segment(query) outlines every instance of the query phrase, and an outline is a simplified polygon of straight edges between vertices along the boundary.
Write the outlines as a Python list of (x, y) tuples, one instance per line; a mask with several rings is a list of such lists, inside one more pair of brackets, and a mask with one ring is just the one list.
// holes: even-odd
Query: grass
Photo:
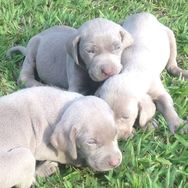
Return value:
[[(75, 27), (79, 27), (84, 21), (97, 17), (104, 17), (119, 22), (124, 19), (130, 14), (142, 11), (148, 11), (156, 15), (159, 20), (171, 28), (175, 33), (177, 41), (178, 51), (178, 61), (181, 67), (188, 69), (188, 4), (186, 0), (131, 0), (127, 1), (111, 0), (79, 0), (75, 1), (71, 0), (13, 0), (0, 0), (0, 95), (8, 94), (19, 89), (15, 82), (19, 73), (19, 69), (22, 64), (23, 57), (19, 55), (8, 61), (5, 57), (6, 50), (13, 45), (19, 44), (26, 45), (29, 39), (37, 33), (51, 26), (56, 25), (64, 24)], [(137, 129), (137, 134), (131, 139), (120, 142), (120, 147), (123, 153), (123, 159), (122, 163), (117, 169), (104, 173), (95, 173), (88, 168), (81, 169), (67, 165), (63, 165), (59, 173), (46, 179), (38, 179), (36, 188), (58, 188), (62, 187), (69, 188), (88, 188), (92, 187), (111, 188), (177, 188), (184, 188), (188, 187), (188, 135), (177, 134), (173, 135), (170, 133), (165, 121), (161, 115), (157, 113), (156, 117), (159, 125), (159, 129), (143, 132)], [(179, 115), (183, 118), (187, 118), (188, 110), (188, 82), (180, 78), (172, 78), (165, 70), (162, 74), (162, 79), (165, 86), (174, 99), (175, 106)]]

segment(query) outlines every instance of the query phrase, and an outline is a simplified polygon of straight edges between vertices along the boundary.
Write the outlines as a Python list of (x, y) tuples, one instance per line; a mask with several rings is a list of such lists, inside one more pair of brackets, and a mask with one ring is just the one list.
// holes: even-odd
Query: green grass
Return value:
[[(112, 20), (116, 22), (120, 22), (130, 14), (142, 11), (149, 11), (158, 17), (160, 21), (170, 27), (175, 33), (177, 41), (178, 51), (178, 61), (182, 68), (188, 68), (188, 4), (186, 0), (131, 0), (127, 1), (111, 0), (74, 0), (23, 0), (0, 0), (0, 95), (7, 94), (19, 89), (15, 82), (19, 73), (19, 69), (22, 64), (23, 57), (19, 55), (8, 61), (5, 57), (6, 50), (13, 45), (19, 44), (26, 45), (29, 39), (37, 33), (51, 26), (56, 25), (64, 24), (75, 27), (79, 27), (84, 21), (97, 17), (104, 17)], [(133, 139), (120, 142), (120, 147), (123, 153), (123, 160), (121, 165), (115, 170), (105, 173), (95, 173), (88, 168), (81, 169), (66, 165), (62, 166), (60, 172), (53, 176), (46, 179), (41, 179), (37, 181), (37, 187), (42, 188), (58, 188), (62, 187), (69, 188), (88, 188), (92, 187), (123, 188), (156, 188), (160, 187), (169, 188), (188, 188), (188, 134), (180, 135), (181, 134), (171, 135), (165, 121), (161, 115), (158, 113), (156, 117), (159, 124), (159, 129), (143, 132), (139, 129)], [(188, 82), (180, 78), (173, 78), (164, 71), (162, 75), (163, 83), (172, 96), (178, 113), (183, 118), (187, 118), (188, 110)]]

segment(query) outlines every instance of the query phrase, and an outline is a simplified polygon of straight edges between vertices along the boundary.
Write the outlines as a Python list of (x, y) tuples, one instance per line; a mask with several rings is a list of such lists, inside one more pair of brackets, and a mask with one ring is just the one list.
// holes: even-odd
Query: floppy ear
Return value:
[(138, 107), (139, 105), (139, 123), (140, 127), (145, 127), (146, 123), (150, 120), (151, 120), (154, 115), (156, 111), (156, 107), (152, 100), (149, 96), (142, 98), (141, 102), (140, 100)]
[(64, 130), (62, 127), (57, 127), (54, 131), (52, 135), (51, 136), (50, 141), (53, 147), (56, 148), (57, 152), (59, 150), (64, 152), (70, 156), (72, 158), (70, 159), (76, 160), (77, 158), (76, 140), (76, 128), (72, 127), (69, 131)]
[(101, 98), (100, 92), (101, 88), (101, 86), (99, 87), (98, 88), (95, 93), (94, 95), (100, 98)]
[(124, 48), (126, 48), (133, 44), (133, 38), (129, 32), (128, 33), (125, 29), (121, 29), (123, 30), (120, 30), (120, 34), (122, 43), (124, 44)]
[(68, 53), (73, 59), (77, 65), (79, 65), (78, 54), (78, 45), (80, 40), (80, 36), (78, 35), (72, 35), (74, 36), (70, 37), (66, 44), (66, 49)]

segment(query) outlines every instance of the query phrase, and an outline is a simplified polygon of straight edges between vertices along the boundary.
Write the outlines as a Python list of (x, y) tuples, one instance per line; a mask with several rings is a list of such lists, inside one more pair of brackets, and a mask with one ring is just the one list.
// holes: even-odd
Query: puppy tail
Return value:
[(8, 50), (6, 54), (6, 57), (10, 59), (12, 58), (12, 54), (17, 52), (21, 52), (25, 57), (26, 55), (26, 48), (23, 46), (18, 46), (20, 45), (13, 47)]
[(169, 40), (170, 48), (170, 56), (166, 67), (167, 71), (173, 75), (174, 76), (180, 76), (180, 75), (184, 77), (187, 81), (188, 79), (188, 70), (184, 70), (179, 67), (178, 66), (176, 59), (177, 55), (177, 50), (176, 41), (173, 31), (166, 27), (165, 29), (166, 29)]

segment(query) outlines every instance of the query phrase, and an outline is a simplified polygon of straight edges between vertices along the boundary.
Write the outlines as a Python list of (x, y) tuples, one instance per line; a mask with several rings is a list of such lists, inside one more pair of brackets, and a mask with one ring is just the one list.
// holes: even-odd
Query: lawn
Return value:
[[(98, 17), (102, 17), (110, 19), (116, 22), (120, 22), (129, 15), (137, 12), (146, 11), (153, 13), (163, 23), (170, 27), (174, 32), (177, 40), (178, 54), (177, 59), (181, 67), (188, 69), (188, 4), (187, 0), (132, 0), (125, 1), (113, 0), (54, 0), (0, 0), (0, 95), (8, 94), (19, 89), (16, 83), (19, 73), (19, 69), (22, 64), (23, 56), (17, 55), (11, 60), (7, 60), (5, 57), (6, 50), (12, 46), (18, 44), (26, 45), (29, 39), (37, 33), (51, 26), (65, 24), (76, 28), (86, 21)], [(169, 130), (163, 117), (157, 112), (156, 117), (159, 127), (157, 130), (144, 131), (138, 130), (135, 136), (131, 139), (119, 142), (123, 155), (123, 159), (122, 163), (119, 167), (112, 171), (104, 173), (94, 173), (90, 168), (77, 168), (67, 165), (62, 166), (59, 173), (46, 179), (38, 179), (36, 188), (58, 188), (62, 187), (69, 188), (91, 188), (95, 187), (100, 188), (156, 188), (160, 187), (165, 188), (188, 188), (188, 134), (183, 135), (179, 134), (172, 135)], [(165, 86), (173, 98), (177, 112), (182, 118), (186, 119), (188, 112), (188, 82), (180, 78), (174, 78), (164, 71), (161, 76)]]

